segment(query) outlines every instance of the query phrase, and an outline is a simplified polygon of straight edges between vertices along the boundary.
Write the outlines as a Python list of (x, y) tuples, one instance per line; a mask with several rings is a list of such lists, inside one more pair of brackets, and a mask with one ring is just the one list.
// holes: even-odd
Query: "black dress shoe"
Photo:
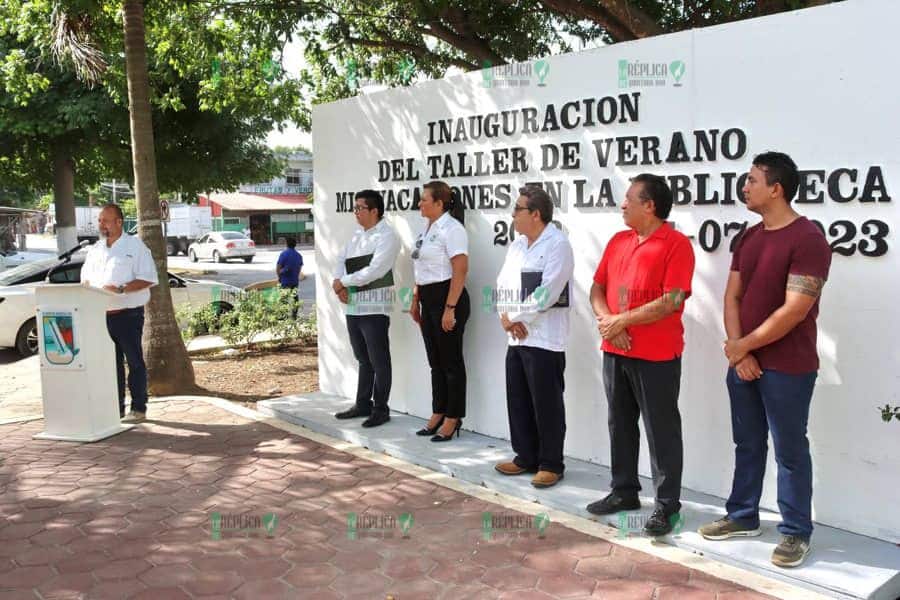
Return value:
[(390, 421), (390, 417), (389, 414), (383, 413), (377, 413), (370, 416), (362, 423), (362, 427), (367, 428), (375, 427), (381, 425)]
[(456, 424), (455, 429), (450, 434), (446, 436), (439, 433), (433, 436), (430, 440), (432, 442), (447, 442), (452, 440), (454, 433), (459, 437), (462, 423), (462, 419), (459, 419)]
[(645, 523), (644, 528), (644, 532), (648, 535), (655, 537), (666, 535), (673, 530), (674, 524), (679, 518), (679, 513), (668, 514), (662, 509), (656, 509), (650, 517)]
[(592, 514), (597, 515), (604, 515), (613, 514), (625, 510), (635, 510), (640, 509), (640, 500), (637, 498), (622, 498), (614, 492), (600, 500), (587, 505), (586, 510)]
[(425, 427), (415, 432), (417, 436), (431, 436), (435, 435), (443, 423), (444, 418), (441, 418), (439, 422), (433, 428), (429, 428)]
[(371, 413), (367, 411), (364, 411), (355, 406), (351, 408), (337, 413), (334, 416), (338, 419), (348, 419), (360, 417), (369, 417)]

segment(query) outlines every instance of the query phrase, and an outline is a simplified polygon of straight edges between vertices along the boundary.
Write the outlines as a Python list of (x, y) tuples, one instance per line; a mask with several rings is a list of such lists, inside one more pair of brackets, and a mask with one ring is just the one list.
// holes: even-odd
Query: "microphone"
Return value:
[(91, 243), (89, 240), (82, 240), (78, 245), (59, 255), (58, 258), (60, 260), (66, 260), (70, 258), (74, 253), (87, 246)]

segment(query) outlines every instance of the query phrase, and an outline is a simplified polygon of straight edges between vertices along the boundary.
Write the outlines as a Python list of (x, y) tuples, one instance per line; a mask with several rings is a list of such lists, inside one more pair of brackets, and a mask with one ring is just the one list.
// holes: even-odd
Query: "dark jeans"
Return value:
[(566, 427), (563, 397), (564, 387), (565, 353), (527, 346), (509, 346), (506, 356), (506, 390), (512, 449), (516, 454), (514, 461), (518, 466), (528, 469), (536, 468), (560, 474), (564, 473), (563, 450)]
[(726, 505), (729, 518), (743, 525), (754, 528), (759, 526), (759, 503), (762, 491), (768, 447), (768, 434), (771, 430), (777, 465), (777, 499), (782, 518), (778, 528), (780, 533), (809, 540), (813, 529), (811, 518), (812, 486), (812, 465), (807, 434), (808, 415), (817, 372), (798, 375), (792, 375), (765, 369), (760, 379), (748, 382), (741, 380), (732, 367), (726, 376), (731, 405), (733, 438), (735, 445), (735, 467), (732, 491)]
[(358, 381), (356, 401), (357, 408), (366, 413), (376, 413), (389, 414), (388, 402), (392, 383), (392, 368), (388, 334), (390, 319), (385, 315), (371, 315), (359, 316), (347, 315), (346, 319), (351, 345), (358, 364)]
[(429, 365), (431, 370), (432, 392), (432, 409), (435, 414), (444, 414), (449, 418), (461, 418), (465, 417), (467, 380), (462, 348), (465, 325), (470, 313), (470, 300), (465, 288), (457, 301), (455, 312), (456, 326), (449, 332), (444, 332), (441, 323), (451, 282), (447, 281), (419, 286), (421, 317), (421, 328)]
[(107, 326), (110, 337), (114, 343), (115, 350), (119, 408), (120, 414), (124, 414), (125, 408), (125, 360), (128, 364), (128, 387), (131, 397), (131, 410), (146, 413), (147, 395), (147, 373), (142, 350), (142, 333), (144, 322), (144, 307), (138, 307), (107, 315)]
[(626, 357), (611, 353), (603, 353), (603, 380), (609, 407), (608, 420), (611, 448), (612, 490), (624, 498), (636, 498), (641, 488), (638, 476), (638, 464), (640, 437), (638, 419), (642, 415), (649, 446), (652, 474), (656, 497), (656, 507), (670, 515), (680, 511), (680, 496), (683, 465), (683, 449), (681, 419), (677, 404), (680, 386), (681, 358), (665, 361), (651, 361)]

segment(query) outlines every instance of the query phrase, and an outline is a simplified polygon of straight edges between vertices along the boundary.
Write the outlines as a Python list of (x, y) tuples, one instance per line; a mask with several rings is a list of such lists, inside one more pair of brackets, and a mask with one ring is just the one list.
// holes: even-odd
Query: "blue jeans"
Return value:
[(124, 361), (128, 362), (128, 386), (131, 396), (131, 410), (138, 412), (146, 413), (147, 395), (147, 373), (142, 350), (142, 331), (144, 323), (144, 308), (140, 307), (107, 314), (107, 326), (110, 337), (114, 343), (115, 349), (119, 409), (120, 415), (124, 415), (125, 407), (125, 376)]
[(807, 434), (809, 409), (817, 372), (793, 375), (765, 369), (760, 379), (748, 382), (740, 379), (731, 367), (727, 375), (727, 385), (730, 397), (733, 435), (735, 446), (735, 467), (732, 491), (726, 505), (729, 518), (747, 527), (759, 527), (759, 503), (762, 492), (768, 447), (768, 432), (771, 431), (777, 465), (777, 499), (782, 518), (777, 530), (784, 535), (792, 535), (808, 540), (813, 530), (811, 518), (812, 486), (812, 465)]

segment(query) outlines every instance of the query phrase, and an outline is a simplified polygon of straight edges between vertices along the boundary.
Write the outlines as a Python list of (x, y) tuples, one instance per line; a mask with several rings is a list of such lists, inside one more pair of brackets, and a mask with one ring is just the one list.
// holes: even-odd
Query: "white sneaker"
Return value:
[(123, 422), (135, 423), (139, 423), (145, 421), (146, 417), (146, 413), (132, 410), (123, 418)]

